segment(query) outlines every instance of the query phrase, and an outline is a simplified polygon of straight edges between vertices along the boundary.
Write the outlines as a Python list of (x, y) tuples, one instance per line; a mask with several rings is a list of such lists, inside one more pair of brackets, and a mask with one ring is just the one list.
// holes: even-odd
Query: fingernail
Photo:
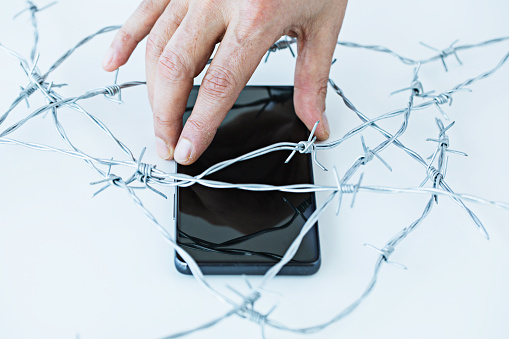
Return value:
[(165, 141), (158, 137), (156, 137), (156, 149), (158, 156), (165, 160), (167, 160), (171, 158), (171, 150), (165, 142)]
[(192, 149), (192, 145), (190, 141), (186, 138), (182, 138), (178, 143), (176, 148), (175, 151), (174, 157), (175, 161), (182, 164), (187, 163), (191, 156)]
[(330, 134), (330, 127), (326, 113), (325, 111), (322, 116), (322, 122), (324, 129), (324, 130), (326, 133), (326, 138), (328, 138)]
[(103, 60), (103, 61), (102, 65), (104, 69), (105, 68), (109, 66), (112, 61), (114, 56), (114, 52), (113, 48), (110, 47), (108, 51)]

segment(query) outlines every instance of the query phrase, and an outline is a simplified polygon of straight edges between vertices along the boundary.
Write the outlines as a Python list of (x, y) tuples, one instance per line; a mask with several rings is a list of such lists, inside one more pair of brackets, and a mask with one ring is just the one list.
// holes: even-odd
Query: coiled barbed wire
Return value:
[[(95, 116), (77, 103), (99, 95), (121, 103), (122, 90), (146, 84), (136, 81), (117, 84), (117, 74), (113, 84), (89, 91), (79, 96), (68, 98), (63, 97), (55, 90), (62, 86), (47, 81), (48, 76), (78, 49), (96, 36), (116, 30), (119, 26), (106, 27), (80, 41), (53, 64), (46, 73), (41, 74), (37, 67), (38, 56), (37, 52), (38, 32), (35, 15), (45, 7), (38, 9), (31, 1), (27, 1), (32, 17), (35, 38), (30, 60), (0, 44), (0, 48), (6, 51), (19, 62), (29, 81), (7, 111), (0, 118), (0, 126), (22, 101), (28, 101), (31, 95), (39, 91), (46, 97), (47, 103), (0, 132), (0, 144), (21, 146), (41, 151), (55, 152), (82, 160), (99, 174), (100, 179), (91, 185), (105, 184), (96, 194), (109, 187), (115, 187), (124, 190), (160, 232), (164, 238), (185, 260), (198, 283), (231, 308), (227, 313), (193, 329), (173, 334), (167, 338), (176, 338), (208, 328), (233, 315), (259, 324), (264, 338), (266, 326), (282, 330), (304, 334), (318, 332), (342, 319), (352, 312), (372, 293), (382, 266), (386, 263), (405, 268), (405, 266), (389, 260), (397, 245), (422, 223), (432, 210), (433, 202), (438, 203), (438, 196), (448, 196), (464, 209), (484, 236), (488, 239), (488, 234), (478, 217), (465, 205), (464, 200), (509, 209), (509, 204), (484, 199), (466, 194), (453, 192), (445, 181), (447, 169), (447, 153), (464, 154), (449, 148), (449, 139), (445, 132), (453, 125), (446, 126), (438, 119), (439, 134), (438, 139), (429, 139), (438, 143), (429, 163), (417, 153), (401, 143), (398, 138), (405, 133), (413, 111), (452, 103), (452, 95), (478, 81), (488, 77), (502, 67), (509, 57), (509, 53), (493, 68), (473, 78), (468, 79), (448, 91), (436, 95), (432, 92), (423, 93), (423, 87), (418, 78), (420, 64), (441, 60), (447, 70), (445, 58), (453, 54), (460, 60), (456, 52), (506, 41), (509, 37), (488, 40), (477, 44), (457, 46), (453, 43), (445, 50), (437, 50), (438, 54), (428, 59), (414, 60), (399, 55), (387, 48), (380, 46), (367, 46), (350, 43), (337, 43), (345, 47), (362, 48), (391, 54), (407, 65), (416, 65), (410, 86), (403, 90), (410, 90), (409, 102), (404, 108), (383, 114), (371, 119), (357, 109), (333, 80), (329, 80), (331, 87), (342, 99), (347, 107), (363, 122), (336, 141), (317, 144), (312, 131), (308, 140), (297, 143), (285, 142), (267, 146), (236, 158), (218, 163), (196, 176), (165, 172), (150, 164), (142, 162), (144, 150), (137, 159), (127, 146), (115, 137), (112, 131)], [(135, 189), (148, 189), (164, 197), (154, 186), (188, 187), (196, 184), (219, 189), (231, 188), (254, 191), (313, 192), (330, 192), (324, 203), (315, 210), (283, 257), (267, 271), (259, 285), (254, 287), (249, 285), (250, 291), (246, 296), (233, 290), (237, 298), (221, 292), (209, 283), (192, 257), (170, 235), (143, 203), (136, 193)], [(311, 327), (296, 327), (283, 324), (270, 317), (272, 311), (261, 313), (255, 307), (256, 302), (263, 297), (263, 289), (294, 256), (303, 238), (336, 197), (338, 197), (338, 213), (344, 193), (352, 195), (352, 205), (359, 192), (402, 194), (425, 194), (431, 196), (420, 217), (399, 232), (382, 247), (365, 244), (378, 253), (373, 275), (365, 290), (356, 300), (327, 321)], [(329, 186), (305, 184), (278, 186), (255, 184), (234, 184), (206, 179), (207, 175), (217, 172), (237, 162), (259, 157), (272, 152), (289, 151), (288, 162), (295, 153), (311, 153), (316, 165), (326, 171), (317, 159), (317, 152), (337, 147), (346, 140), (358, 134), (368, 128), (374, 129), (386, 138), (380, 145), (370, 148), (361, 135), (362, 153), (342, 177), (333, 169), (336, 186)], [(429, 180), (434, 187), (400, 188), (362, 185), (362, 173), (356, 185), (348, 183), (360, 168), (377, 157), (390, 171), (391, 168), (379, 154), (393, 144), (425, 167), (426, 176), (422, 186)], [(58, 109), (65, 106), (88, 117), (95, 127), (107, 135), (121, 149), (128, 160), (102, 159), (87, 154), (73, 144), (58, 118)], [(27, 122), (47, 112), (51, 113), (55, 127), (62, 140), (71, 149), (64, 149), (7, 138)], [(403, 115), (400, 128), (393, 134), (376, 125), (378, 121), (393, 118)], [(293, 38), (284, 38), (269, 49), (268, 54), (286, 49), (292, 52), (291, 45), (297, 41)], [(133, 173), (127, 180), (113, 173), (116, 166), (132, 168)], [(417, 105), (413, 104), (415, 98), (431, 99)]]

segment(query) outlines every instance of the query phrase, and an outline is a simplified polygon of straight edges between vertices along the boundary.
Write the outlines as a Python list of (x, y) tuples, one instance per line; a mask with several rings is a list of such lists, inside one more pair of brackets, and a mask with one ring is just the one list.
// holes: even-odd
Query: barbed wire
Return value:
[[(420, 44), (429, 49), (436, 51), (437, 54), (428, 58), (418, 59), (414, 59), (401, 55), (390, 49), (384, 46), (378, 45), (369, 45), (343, 41), (338, 41), (336, 45), (349, 48), (362, 49), (378, 52), (390, 55), (396, 58), (406, 65), (414, 65), (430, 63), (439, 60), (441, 60), (445, 70), (449, 71), (445, 62), (446, 58), (452, 55), (454, 56), (460, 65), (463, 65), (458, 55), (458, 52), (480, 47), (483, 47), (495, 44), (509, 40), (509, 36), (505, 36), (476, 43), (455, 46), (460, 40), (456, 40), (447, 47), (441, 50), (440, 50), (421, 41)], [(270, 53), (280, 51), (288, 48), (294, 57), (295, 55), (291, 46), (298, 43), (297, 38), (291, 37), (285, 37), (285, 38), (277, 42), (270, 48), (266, 58), (266, 62)]]
[[(0, 132), (0, 144), (24, 147), (40, 151), (53, 152), (81, 160), (96, 172), (100, 179), (90, 185), (102, 185), (95, 195), (110, 187), (116, 187), (126, 192), (174, 250), (183, 258), (198, 283), (231, 309), (227, 312), (201, 325), (166, 337), (176, 338), (207, 329), (232, 316), (236, 316), (258, 324), (264, 339), (266, 327), (303, 334), (316, 333), (348, 316), (373, 292), (382, 266), (388, 264), (407, 269), (404, 265), (390, 260), (395, 248), (424, 221), (438, 202), (438, 196), (449, 197), (464, 210), (484, 237), (489, 238), (484, 224), (464, 202), (473, 202), (509, 210), (509, 204), (485, 199), (464, 193), (455, 193), (445, 181), (449, 154), (466, 155), (466, 153), (449, 148), (449, 138), (446, 133), (455, 123), (445, 126), (441, 119), (435, 119), (439, 130), (437, 139), (427, 139), (438, 144), (428, 163), (421, 155), (404, 145), (399, 139), (406, 131), (413, 112), (435, 105), (446, 119), (450, 119), (439, 105), (452, 103), (453, 94), (470, 91), (467, 87), (490, 76), (501, 68), (509, 58), (508, 52), (496, 66), (474, 77), (468, 79), (447, 91), (437, 94), (433, 91), (425, 92), (419, 79), (420, 65), (440, 60), (447, 72), (446, 58), (452, 55), (462, 64), (457, 52), (508, 41), (509, 37), (493, 39), (474, 44), (457, 45), (457, 40), (443, 50), (424, 44), (438, 53), (427, 59), (415, 60), (402, 56), (383, 46), (338, 42), (339, 46), (365, 49), (392, 55), (404, 64), (415, 66), (409, 86), (393, 93), (409, 91), (408, 104), (403, 108), (385, 113), (371, 119), (357, 108), (333, 80), (329, 79), (330, 86), (346, 105), (362, 122), (337, 140), (325, 143), (317, 143), (314, 134), (319, 122), (314, 127), (308, 139), (300, 142), (280, 142), (216, 164), (195, 176), (166, 172), (151, 164), (142, 162), (145, 150), (136, 158), (128, 146), (118, 139), (111, 130), (94, 115), (83, 108), (78, 102), (102, 95), (108, 100), (122, 103), (122, 91), (130, 88), (145, 85), (144, 81), (133, 81), (117, 84), (118, 70), (112, 84), (88, 91), (81, 95), (73, 97), (64, 97), (56, 91), (65, 85), (48, 82), (48, 76), (78, 49), (99, 35), (114, 31), (121, 26), (111, 26), (104, 28), (81, 40), (52, 64), (44, 74), (37, 68), (39, 57), (37, 52), (39, 37), (36, 14), (55, 3), (39, 8), (31, 1), (27, 1), (27, 8), (17, 15), (29, 11), (34, 34), (33, 48), (28, 60), (0, 43), (0, 48), (18, 61), (29, 82), (0, 117), (0, 126), (5, 123), (11, 112), (24, 100), (29, 106), (29, 99), (36, 92), (41, 93), (48, 102)], [(250, 293), (244, 294), (230, 287), (231, 294), (223, 292), (211, 285), (196, 262), (154, 216), (137, 195), (136, 190), (147, 189), (161, 196), (167, 198), (157, 187), (188, 187), (193, 185), (200, 185), (217, 189), (231, 188), (250, 191), (276, 191), (297, 193), (312, 192), (329, 192), (328, 197), (310, 216), (284, 255), (276, 258), (277, 263), (267, 271), (257, 286), (253, 286), (246, 280)], [(361, 295), (354, 301), (328, 320), (314, 326), (302, 327), (291, 326), (278, 321), (271, 316), (277, 304), (268, 312), (262, 313), (254, 306), (264, 296), (266, 286), (295, 255), (303, 238), (337, 197), (338, 202), (336, 213), (340, 212), (343, 197), (346, 193), (352, 196), (352, 207), (357, 195), (362, 192), (385, 194), (423, 194), (431, 196), (421, 215), (413, 222), (399, 232), (381, 247), (364, 244), (378, 254), (372, 277)], [(333, 167), (335, 186), (300, 184), (280, 186), (257, 184), (235, 184), (211, 180), (206, 177), (236, 163), (263, 156), (273, 152), (289, 152), (288, 163), (296, 153), (311, 154), (315, 164), (323, 170), (328, 171), (318, 160), (319, 152), (337, 147), (347, 140), (359, 134), (363, 152), (341, 177)], [(349, 183), (359, 170), (376, 158), (391, 172), (392, 168), (380, 154), (391, 146), (397, 147), (425, 168), (425, 178), (419, 187), (404, 188), (362, 185), (363, 172), (355, 184)], [(58, 109), (66, 107), (85, 116), (121, 150), (128, 160), (104, 159), (87, 154), (71, 141), (58, 117)], [(20, 129), (29, 121), (48, 113), (52, 116), (56, 131), (68, 149), (13, 139), (9, 136)], [(287, 49), (295, 56), (292, 46), (298, 40), (286, 37), (272, 46), (267, 53), (266, 63), (270, 54)], [(386, 139), (375, 147), (369, 147), (361, 133), (369, 128), (379, 133)], [(396, 118), (402, 116), (401, 125), (393, 134), (376, 125), (379, 121)], [(134, 172), (126, 179), (115, 174), (116, 167), (129, 168)], [(433, 184), (431, 188), (422, 187), (429, 181)], [(423, 103), (415, 104), (415, 99), (424, 99)]]

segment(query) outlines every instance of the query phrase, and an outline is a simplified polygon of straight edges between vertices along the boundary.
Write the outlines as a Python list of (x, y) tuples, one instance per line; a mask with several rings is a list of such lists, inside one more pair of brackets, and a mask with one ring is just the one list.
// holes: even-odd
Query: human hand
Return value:
[[(157, 149), (159, 156), (165, 159), (174, 159), (181, 164), (191, 164), (201, 155), (212, 141), (217, 129), (269, 48), (284, 34), (298, 39), (298, 54), (294, 83), (294, 102), (296, 113), (310, 130), (317, 120), (321, 121), (315, 133), (319, 140), (327, 139), (330, 131), (325, 113), (325, 102), (330, 66), (348, 0), (144, 0), (116, 35), (103, 63), (103, 69), (113, 71), (126, 63), (138, 43), (148, 35), (146, 54), (146, 74), (149, 99), (153, 112)], [(183, 128), (182, 119), (194, 79), (205, 67), (216, 45), (221, 42), (212, 62), (203, 79), (195, 107)]]

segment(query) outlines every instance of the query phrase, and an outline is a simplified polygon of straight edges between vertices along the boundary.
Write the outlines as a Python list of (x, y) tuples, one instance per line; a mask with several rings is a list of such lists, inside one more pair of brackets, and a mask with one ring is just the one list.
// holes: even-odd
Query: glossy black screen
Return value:
[[(216, 265), (223, 266), (225, 271), (210, 271), (221, 274), (254, 273), (241, 268), (259, 264), (269, 267), (280, 259), (316, 207), (314, 193), (255, 192), (233, 189), (216, 189), (194, 185), (187, 188), (177, 188), (177, 242), (203, 267)], [(246, 87), (220, 127), (211, 145), (194, 165), (177, 167), (178, 172), (195, 176), (217, 163), (278, 142), (299, 142), (308, 138), (308, 131), (295, 114), (293, 104), (293, 87)], [(284, 185), (313, 182), (310, 155), (297, 153), (288, 164), (284, 163), (290, 151), (279, 151), (232, 165), (205, 178), (233, 183), (261, 183), (275, 185)], [(316, 224), (304, 239), (298, 252), (288, 266), (313, 265), (318, 269), (319, 253), (317, 228)], [(189, 117), (196, 99), (199, 87), (195, 87), (190, 96), (184, 121)], [(237, 268), (228, 272), (228, 265)]]

